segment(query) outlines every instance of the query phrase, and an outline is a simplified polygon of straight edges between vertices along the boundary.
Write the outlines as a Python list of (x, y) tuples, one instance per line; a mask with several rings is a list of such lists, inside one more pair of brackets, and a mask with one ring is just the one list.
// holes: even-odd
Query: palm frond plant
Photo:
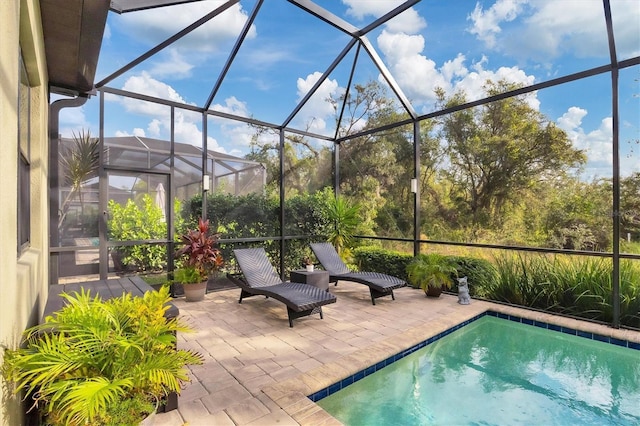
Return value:
[(83, 212), (84, 208), (82, 194), (82, 185), (90, 179), (96, 177), (98, 173), (100, 150), (99, 138), (92, 138), (89, 130), (83, 130), (78, 134), (73, 133), (73, 146), (64, 148), (60, 156), (60, 165), (64, 175), (64, 185), (70, 188), (69, 192), (62, 203), (60, 209), (60, 214), (57, 228), (61, 229), (65, 220), (71, 202), (77, 194)]
[(23, 391), (24, 397), (33, 400), (33, 408), (37, 408), (49, 424), (84, 425), (137, 424), (143, 417), (144, 413), (132, 413), (127, 421), (123, 420), (123, 404), (150, 408), (171, 392), (179, 393), (183, 384), (189, 381), (187, 364), (202, 364), (202, 356), (194, 351), (176, 348), (176, 332), (191, 331), (175, 318), (164, 318), (170, 299), (168, 289), (164, 288), (157, 292), (152, 291), (139, 298), (128, 294), (105, 301), (86, 292), (62, 295), (68, 304), (41, 324), (24, 331), (25, 344), (22, 348), (5, 351), (2, 372), (7, 382), (14, 385), (16, 393)]
[(331, 225), (328, 237), (328, 241), (332, 243), (338, 252), (342, 257), (344, 251), (349, 245), (360, 222), (360, 205), (352, 202), (343, 197), (334, 196), (329, 199), (327, 206), (327, 215)]
[(413, 286), (421, 288), (427, 296), (434, 297), (439, 297), (443, 289), (450, 289), (453, 283), (452, 278), (457, 276), (457, 269), (455, 264), (446, 256), (436, 253), (419, 254), (408, 264), (406, 269), (409, 283)]

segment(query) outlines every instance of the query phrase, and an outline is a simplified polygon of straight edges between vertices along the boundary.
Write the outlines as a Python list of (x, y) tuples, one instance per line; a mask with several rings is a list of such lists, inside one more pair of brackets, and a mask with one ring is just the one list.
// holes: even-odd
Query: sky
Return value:
[[(602, 0), (423, 0), (365, 36), (418, 115), (435, 111), (435, 88), (443, 88), (448, 95), (463, 89), (469, 100), (485, 97), (483, 86), (488, 79), (531, 85), (606, 64), (610, 61)], [(335, 134), (334, 109), (325, 99), (344, 94), (357, 50), (353, 47), (297, 114), (287, 121), (298, 104), (349, 43), (350, 37), (284, 0), (265, 0), (211, 104), (210, 109), (301, 129), (328, 136)], [(106, 86), (198, 106), (205, 105), (237, 39), (257, 1), (241, 1), (165, 49), (110, 82)], [(566, 132), (576, 148), (584, 149), (588, 157), (584, 178), (612, 176), (611, 135), (612, 124), (611, 75), (604, 74), (526, 95), (529, 104)], [(123, 14), (109, 13), (95, 82), (103, 80), (144, 53), (223, 4), (222, 0), (203, 0), (192, 3)], [(134, 135), (168, 140), (171, 126), (169, 107), (109, 95), (105, 97), (105, 136)], [(622, 176), (640, 171), (640, 65), (620, 71), (620, 154)], [(640, 56), (640, 0), (610, 0), (618, 61)], [(357, 28), (362, 28), (404, 2), (396, 0), (316, 0), (316, 4)], [(209, 148), (232, 155), (245, 156), (255, 130), (247, 125), (213, 117), (207, 122)], [(98, 98), (94, 97), (81, 108), (63, 110), (60, 117), (60, 134), (68, 137), (80, 128), (99, 134)], [(203, 130), (201, 114), (177, 108), (175, 114), (175, 140), (201, 145)], [(367, 51), (359, 51), (352, 82), (360, 85), (376, 79), (386, 84)]]

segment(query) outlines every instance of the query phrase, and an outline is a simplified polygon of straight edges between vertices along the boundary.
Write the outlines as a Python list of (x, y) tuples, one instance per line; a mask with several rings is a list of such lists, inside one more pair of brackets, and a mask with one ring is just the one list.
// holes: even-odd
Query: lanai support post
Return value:
[(415, 119), (413, 123), (414, 151), (414, 172), (413, 176), (417, 183), (414, 195), (414, 256), (417, 256), (420, 252), (420, 207), (421, 203), (420, 192), (420, 170), (421, 164), (420, 159), (421, 151), (420, 147), (421, 143), (420, 126), (420, 122)]

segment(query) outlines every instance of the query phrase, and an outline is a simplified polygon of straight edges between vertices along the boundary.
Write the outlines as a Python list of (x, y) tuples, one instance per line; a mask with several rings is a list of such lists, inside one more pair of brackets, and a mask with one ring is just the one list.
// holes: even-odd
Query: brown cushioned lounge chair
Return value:
[(235, 249), (234, 254), (242, 274), (228, 274), (229, 278), (241, 288), (239, 303), (242, 303), (243, 298), (260, 295), (272, 298), (286, 304), (290, 327), (293, 327), (293, 319), (317, 313), (323, 318), (322, 306), (328, 304), (336, 302), (336, 296), (315, 286), (301, 283), (283, 282), (270, 262), (263, 248), (249, 248), (245, 249)]
[(390, 295), (394, 301), (395, 299), (393, 292), (394, 289), (406, 286), (406, 282), (399, 278), (386, 274), (374, 272), (358, 272), (352, 271), (345, 265), (332, 244), (328, 243), (312, 243), (311, 247), (318, 260), (324, 269), (328, 271), (330, 275), (330, 282), (337, 284), (338, 280), (351, 281), (369, 286), (372, 304), (375, 305), (375, 299)]

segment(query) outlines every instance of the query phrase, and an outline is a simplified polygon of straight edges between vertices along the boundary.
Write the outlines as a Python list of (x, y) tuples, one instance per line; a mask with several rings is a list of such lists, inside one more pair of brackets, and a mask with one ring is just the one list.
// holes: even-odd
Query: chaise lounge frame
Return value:
[(396, 300), (393, 290), (407, 285), (406, 281), (390, 275), (376, 272), (360, 272), (352, 271), (345, 265), (332, 244), (328, 243), (312, 243), (311, 247), (318, 260), (324, 269), (328, 271), (330, 275), (330, 282), (337, 284), (337, 281), (341, 280), (354, 282), (366, 285), (369, 287), (372, 304), (376, 304), (375, 299), (387, 296), (391, 296), (392, 300)]
[(308, 284), (288, 282), (283, 282), (270, 262), (263, 248), (247, 248), (243, 249), (235, 249), (234, 254), (242, 274), (227, 274), (229, 279), (242, 289), (238, 303), (242, 303), (243, 298), (261, 295), (275, 299), (286, 305), (289, 322), (289, 326), (293, 328), (293, 320), (316, 313), (320, 313), (320, 318), (323, 319), (322, 306), (336, 302), (336, 296), (324, 290)]

